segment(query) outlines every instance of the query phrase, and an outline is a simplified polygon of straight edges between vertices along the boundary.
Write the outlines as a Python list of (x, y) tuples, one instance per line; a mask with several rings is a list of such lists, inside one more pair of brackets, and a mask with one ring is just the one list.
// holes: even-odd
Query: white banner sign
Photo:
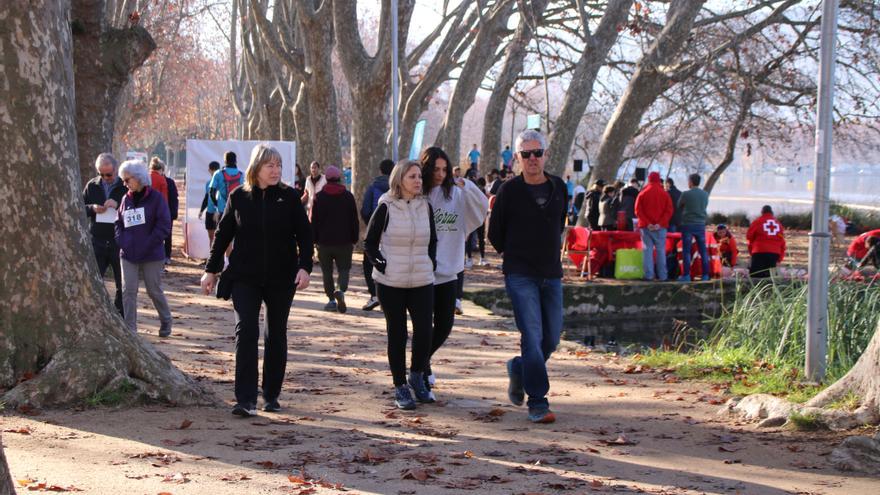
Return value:
[[(211, 176), (207, 165), (212, 161), (217, 161), (222, 167), (224, 154), (229, 151), (236, 153), (239, 169), (245, 172), (248, 166), (252, 149), (262, 141), (227, 141), (187, 140), (186, 169), (186, 205), (184, 218), (185, 250), (190, 257), (198, 259), (207, 259), (210, 249), (208, 237), (203, 221), (197, 218), (205, 193), (205, 187)], [(282, 157), (282, 180), (288, 184), (294, 184), (296, 156), (295, 142), (268, 141), (269, 144), (278, 150)]]

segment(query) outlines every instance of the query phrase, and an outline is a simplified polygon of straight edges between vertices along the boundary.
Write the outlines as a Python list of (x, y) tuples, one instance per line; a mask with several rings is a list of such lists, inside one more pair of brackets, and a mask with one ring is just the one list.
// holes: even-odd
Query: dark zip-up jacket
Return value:
[(113, 199), (120, 205), (127, 191), (121, 179), (117, 178), (110, 191), (109, 198), (105, 194), (101, 183), (102, 179), (100, 176), (92, 179), (85, 186), (83, 192), (83, 197), (86, 213), (90, 223), (90, 232), (94, 240), (109, 242), (114, 241), (115, 231), (113, 223), (99, 223), (95, 221), (95, 213), (89, 205), (97, 204), (103, 206), (107, 199)]
[(544, 172), (551, 185), (551, 193), (549, 201), (543, 206), (538, 206), (521, 175), (504, 183), (499, 190), (490, 219), (488, 237), (495, 250), (503, 255), (503, 271), (505, 275), (514, 274), (546, 278), (561, 278), (563, 274), (560, 258), (561, 238), (565, 223), (567, 199), (567, 189), (562, 179)]
[(303, 269), (310, 273), (312, 269), (313, 246), (312, 233), (303, 205), (292, 187), (276, 185), (261, 189), (255, 187), (249, 191), (242, 187), (236, 188), (229, 196), (216, 232), (205, 271), (211, 273), (218, 273), (223, 270), (225, 250), (234, 239), (234, 245), (224, 277), (258, 286), (268, 286), (288, 289), (293, 287), (298, 270)]
[(335, 181), (329, 181), (316, 196), (312, 207), (311, 216), (314, 243), (318, 245), (335, 246), (356, 244), (359, 238), (359, 223), (356, 203), (353, 195), (342, 185)]

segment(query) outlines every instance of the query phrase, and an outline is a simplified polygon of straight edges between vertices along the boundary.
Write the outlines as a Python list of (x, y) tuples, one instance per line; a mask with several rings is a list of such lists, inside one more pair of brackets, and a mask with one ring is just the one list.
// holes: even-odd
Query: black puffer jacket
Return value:
[(211, 273), (218, 273), (223, 270), (224, 254), (230, 242), (235, 241), (229, 262), (228, 273), (230, 279), (254, 285), (287, 288), (293, 288), (297, 271), (301, 269), (312, 272), (313, 243), (311, 228), (301, 201), (292, 187), (275, 185), (264, 189), (254, 188), (251, 192), (240, 186), (230, 195), (217, 229), (205, 271)]

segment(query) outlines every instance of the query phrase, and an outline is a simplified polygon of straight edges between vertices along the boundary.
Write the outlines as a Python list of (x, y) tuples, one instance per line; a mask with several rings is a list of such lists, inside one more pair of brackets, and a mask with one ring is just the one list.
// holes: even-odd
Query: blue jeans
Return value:
[(705, 224), (686, 224), (680, 226), (683, 244), (682, 246), (683, 252), (683, 275), (689, 275), (691, 266), (692, 254), (692, 238), (696, 239), (702, 265), (702, 273), (705, 277), (709, 275), (709, 259), (706, 245)]
[(643, 247), (643, 262), (644, 276), (646, 280), (654, 280), (655, 276), (655, 264), (654, 251), (656, 248), (656, 274), (658, 279), (662, 281), (667, 279), (666, 254), (666, 229), (662, 228), (656, 231), (652, 231), (646, 228), (641, 228), (640, 230)]
[(515, 321), (521, 335), (521, 354), (513, 359), (513, 372), (521, 374), (524, 390), (528, 397), (528, 409), (546, 409), (550, 406), (546, 396), (549, 390), (549, 381), (547, 373), (546, 362), (559, 344), (562, 325), (562, 286), (560, 278), (543, 278), (514, 274), (505, 275), (505, 287), (514, 309)]

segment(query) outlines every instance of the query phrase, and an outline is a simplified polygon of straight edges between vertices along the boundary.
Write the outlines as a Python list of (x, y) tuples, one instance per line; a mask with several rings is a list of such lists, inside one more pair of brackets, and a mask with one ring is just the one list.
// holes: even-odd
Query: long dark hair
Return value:
[(451, 198), (451, 193), (453, 185), (453, 179), (452, 166), (448, 156), (440, 147), (428, 147), (422, 152), (419, 160), (422, 168), (423, 194), (428, 195), (433, 187), (434, 180), (433, 176), (437, 159), (443, 159), (446, 163), (446, 176), (441, 185), (444, 196), (447, 200)]

